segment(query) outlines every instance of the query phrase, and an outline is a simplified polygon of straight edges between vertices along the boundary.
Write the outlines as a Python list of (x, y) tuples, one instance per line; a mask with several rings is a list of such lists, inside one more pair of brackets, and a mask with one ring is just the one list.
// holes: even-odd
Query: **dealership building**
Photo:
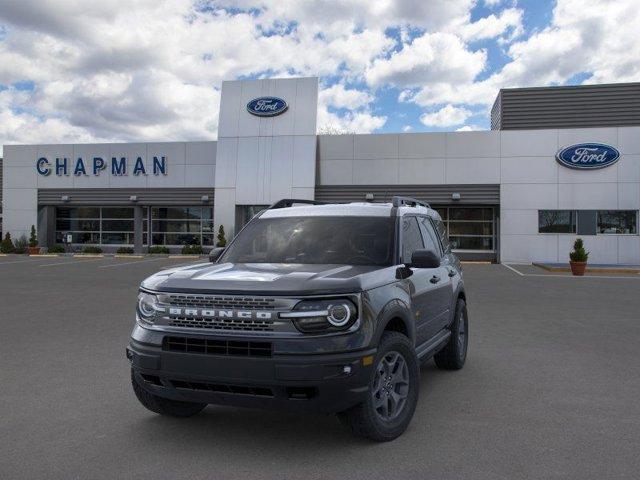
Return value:
[(37, 228), (41, 247), (69, 241), (75, 249), (93, 243), (110, 252), (125, 245), (143, 253), (151, 245), (165, 245), (175, 250), (187, 242), (213, 247), (220, 224), (229, 238), (258, 211), (281, 198), (313, 199), (328, 202), (388, 201), (393, 195), (407, 195), (429, 203), (444, 218), (452, 244), (462, 258), (509, 262), (566, 262), (575, 237), (583, 238), (593, 264), (640, 264), (640, 238), (638, 234), (638, 212), (640, 208), (640, 83), (500, 90), (492, 110), (490, 131), (467, 132), (316, 135), (318, 78), (291, 78), (223, 82), (217, 141), (146, 143), (5, 145), (0, 171), (2, 179), (2, 230), (15, 238), (28, 234), (32, 224)]

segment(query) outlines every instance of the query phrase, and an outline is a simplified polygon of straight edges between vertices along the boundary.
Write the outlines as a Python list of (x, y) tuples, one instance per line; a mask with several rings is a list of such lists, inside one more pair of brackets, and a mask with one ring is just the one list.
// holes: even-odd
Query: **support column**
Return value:
[(55, 215), (55, 206), (44, 206), (39, 209), (38, 216), (37, 232), (39, 247), (50, 248), (55, 244), (55, 224), (56, 220)]
[(144, 207), (140, 206), (134, 206), (134, 253), (143, 253), (143, 229)]

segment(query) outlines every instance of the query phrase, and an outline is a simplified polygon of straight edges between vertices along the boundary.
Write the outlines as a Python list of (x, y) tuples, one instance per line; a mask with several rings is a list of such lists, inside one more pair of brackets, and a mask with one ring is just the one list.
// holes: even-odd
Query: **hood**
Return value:
[(207, 263), (161, 271), (142, 282), (141, 287), (157, 291), (188, 293), (213, 293), (279, 295), (315, 295), (358, 292), (377, 287), (395, 280), (395, 267), (299, 264), (242, 264), (228, 263), (216, 264)]

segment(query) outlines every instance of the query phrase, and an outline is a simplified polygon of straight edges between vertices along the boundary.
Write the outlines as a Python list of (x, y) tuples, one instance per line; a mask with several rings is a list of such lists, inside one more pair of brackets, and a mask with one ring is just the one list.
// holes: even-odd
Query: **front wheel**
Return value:
[(467, 354), (468, 340), (468, 318), (465, 300), (460, 298), (457, 302), (455, 316), (454, 320), (450, 328), (451, 335), (447, 344), (443, 349), (434, 356), (435, 363), (438, 368), (446, 370), (459, 370), (464, 366)]
[(419, 389), (419, 363), (413, 347), (407, 337), (397, 332), (384, 332), (374, 363), (374, 368), (371, 375), (369, 393), (365, 401), (349, 410), (338, 415), (341, 422), (349, 427), (355, 435), (376, 441), (383, 442), (395, 439), (405, 431), (413, 416), (417, 404)]

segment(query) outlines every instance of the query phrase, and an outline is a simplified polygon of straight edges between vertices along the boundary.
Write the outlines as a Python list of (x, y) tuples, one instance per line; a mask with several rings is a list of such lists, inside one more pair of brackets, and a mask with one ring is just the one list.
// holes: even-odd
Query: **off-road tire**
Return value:
[(141, 387), (132, 369), (131, 376), (132, 386), (135, 394), (141, 404), (149, 410), (160, 415), (176, 417), (189, 417), (195, 415), (204, 409), (207, 404), (190, 402), (179, 401), (163, 398), (148, 392)]
[[(419, 386), (420, 375), (419, 362), (412, 344), (407, 337), (397, 332), (385, 332), (380, 342), (371, 373), (370, 386), (366, 401), (344, 412), (339, 413), (338, 417), (343, 424), (350, 428), (354, 435), (379, 442), (392, 441), (404, 432), (412, 419), (418, 400), (420, 385)], [(404, 406), (396, 419), (386, 421), (379, 417), (374, 407), (373, 390), (373, 385), (376, 373), (376, 369), (382, 358), (391, 352), (397, 352), (402, 356), (408, 369), (408, 377), (409, 381), (408, 392)]]
[[(468, 318), (465, 300), (458, 298), (454, 320), (451, 326), (451, 336), (446, 346), (434, 356), (434, 360), (437, 367), (444, 370), (458, 370), (463, 368), (466, 359), (468, 343)], [(462, 328), (463, 337), (461, 342), (461, 330)]]

